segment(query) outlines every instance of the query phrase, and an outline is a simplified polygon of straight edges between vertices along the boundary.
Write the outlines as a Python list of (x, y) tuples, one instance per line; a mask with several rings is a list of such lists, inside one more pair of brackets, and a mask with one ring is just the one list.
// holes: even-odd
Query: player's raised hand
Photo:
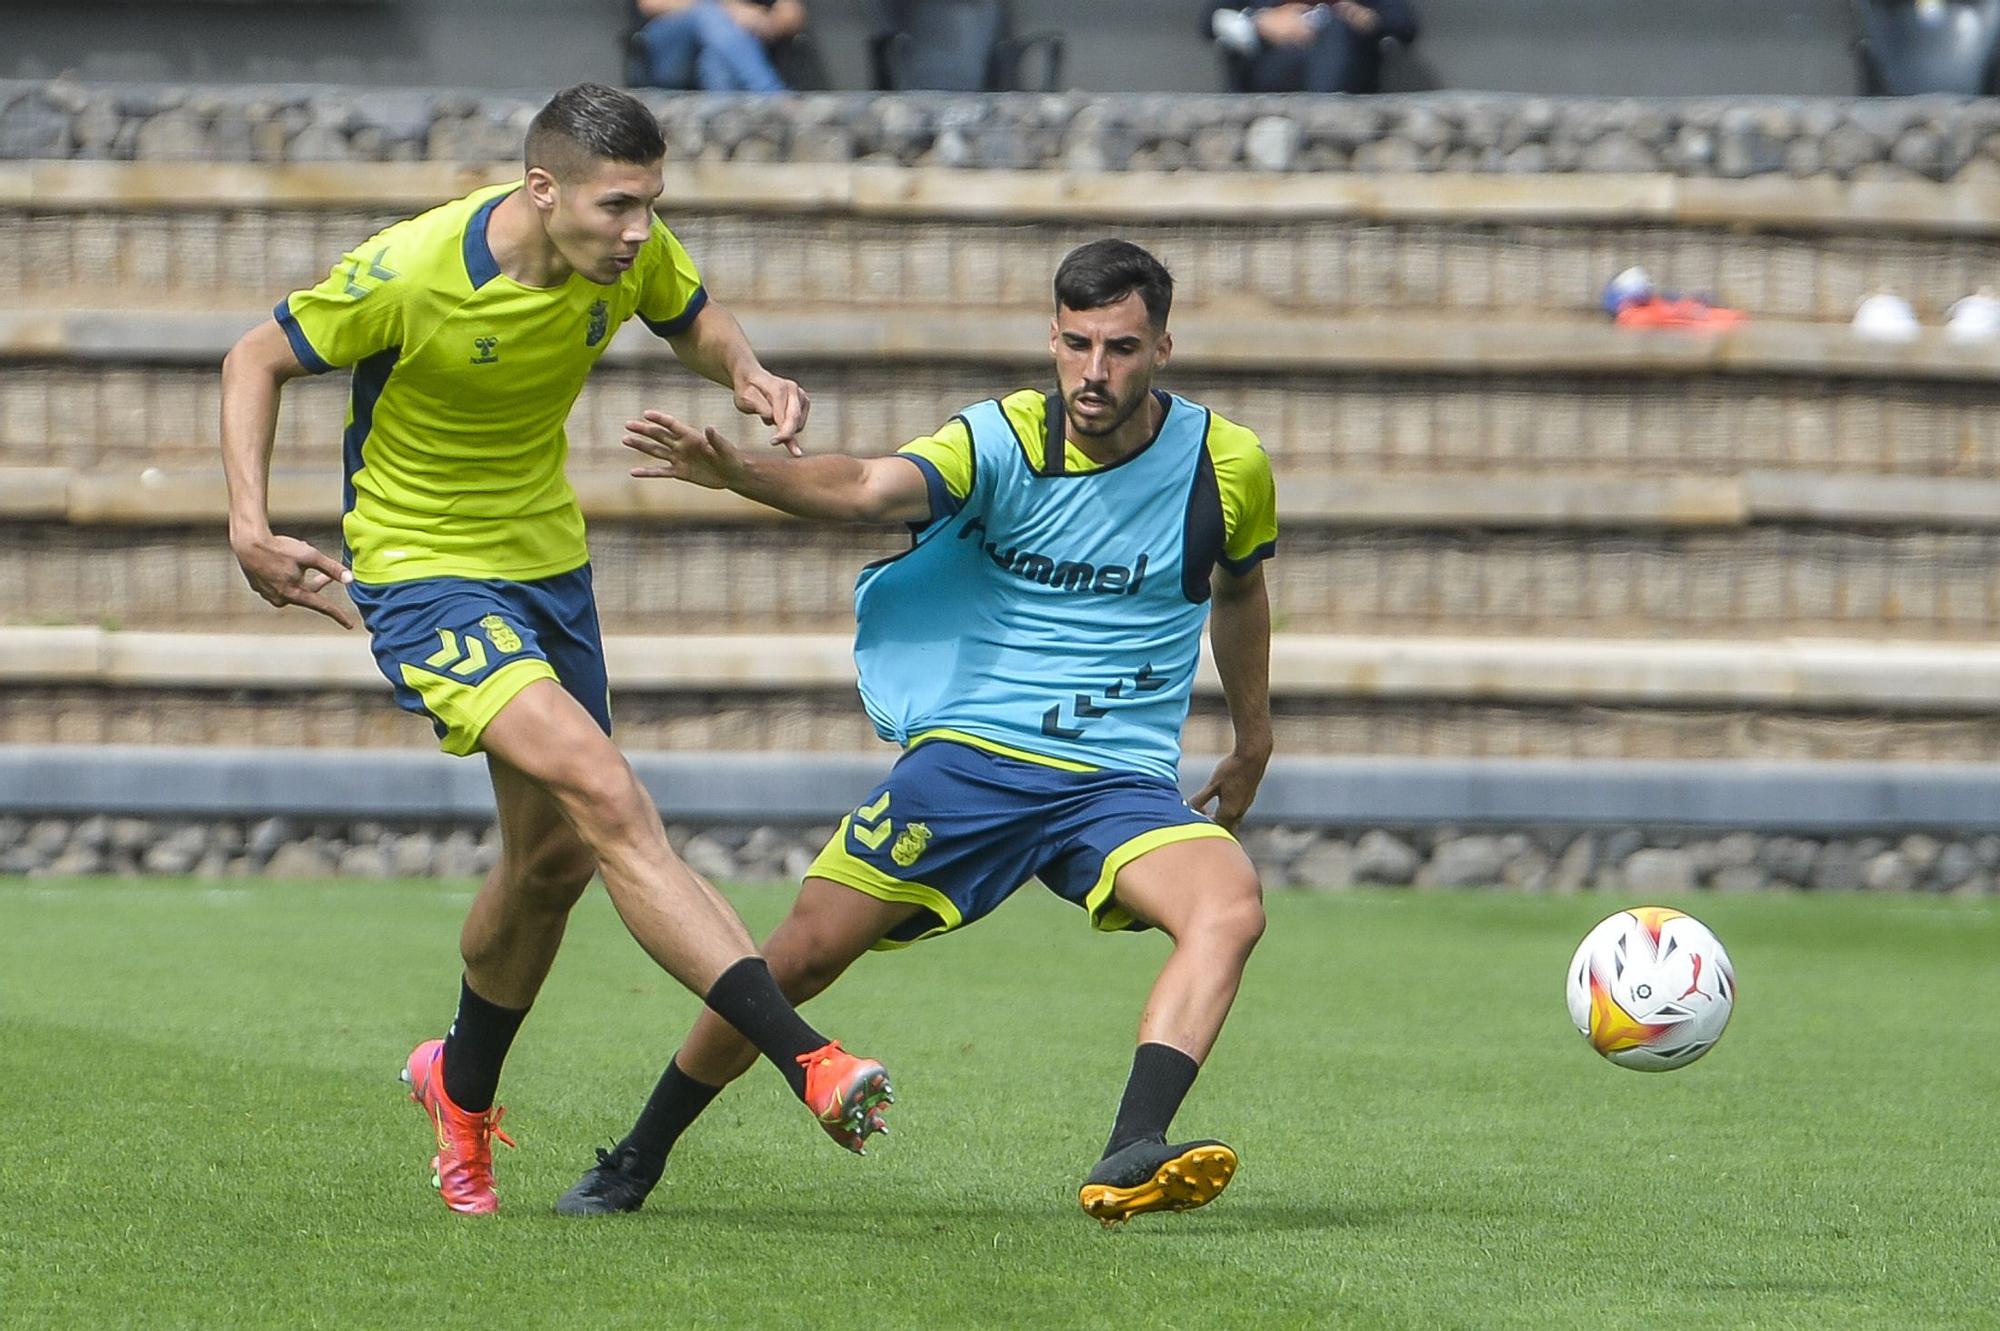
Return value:
[(271, 605), (281, 608), (291, 604), (303, 607), (332, 619), (347, 630), (358, 626), (353, 613), (320, 595), (332, 582), (351, 583), (352, 574), (344, 565), (302, 540), (268, 533), (259, 536), (230, 542), (249, 585)]
[(760, 372), (747, 378), (735, 391), (735, 406), (741, 413), (758, 417), (773, 428), (772, 445), (784, 447), (794, 457), (804, 456), (796, 437), (804, 427), (810, 410), (810, 399), (801, 386), (794, 381), (765, 372)]
[(1188, 803), (1197, 810), (1206, 812), (1212, 801), (1216, 806), (1212, 816), (1218, 825), (1233, 833), (1251, 806), (1265, 770), (1266, 761), (1251, 755), (1232, 753), (1219, 763), (1204, 786)]
[(743, 462), (735, 446), (715, 429), (695, 426), (661, 412), (648, 410), (640, 420), (628, 421), (622, 444), (659, 461), (660, 465), (632, 467), (632, 477), (678, 479), (711, 489), (730, 489), (743, 476)]

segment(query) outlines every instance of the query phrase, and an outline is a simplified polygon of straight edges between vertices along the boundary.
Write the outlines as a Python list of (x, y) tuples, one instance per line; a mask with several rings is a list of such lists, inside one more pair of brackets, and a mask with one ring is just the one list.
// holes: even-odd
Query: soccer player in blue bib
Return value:
[[(690, 257), (652, 210), (663, 191), (664, 140), (652, 113), (629, 95), (592, 84), (559, 92), (528, 128), (523, 181), (489, 187), (386, 229), (343, 258), (324, 283), (289, 296), (230, 352), (223, 369), (223, 454), (230, 491), (230, 543), (252, 587), (274, 605), (303, 605), (351, 628), (350, 614), (324, 593), (342, 582), (371, 634), (375, 657), (403, 707), (430, 717), (446, 753), (486, 755), (498, 807), (502, 854), (475, 900), (461, 936), (464, 971), (456, 1017), (444, 1038), (419, 1043), (403, 1071), (435, 1131), (434, 1177), (447, 1206), (468, 1214), (496, 1209), (491, 1154), (502, 1111), (493, 1104), (503, 1060), (556, 955), (568, 913), (599, 869), (624, 923), (649, 954), (771, 1057), (832, 1137), (858, 1152), (888, 1094), (881, 1065), (849, 1055), (798, 1018), (732, 909), (670, 850), (657, 808), (615, 745), (581, 510), (564, 473), (567, 415), (615, 329), (636, 314), (691, 368), (733, 389), (739, 409), (763, 417), (790, 446), (810, 405), (797, 385), (764, 369), (734, 319), (708, 298)], [(286, 380), (352, 366), (343, 532), (348, 564), (271, 529), (266, 495), (278, 400)]]
[[(1264, 922), (1258, 876), (1231, 832), (1249, 807), (1270, 756), (1269, 611), (1261, 565), (1276, 549), (1275, 495), (1270, 463), (1254, 435), (1200, 405), (1152, 387), (1170, 355), (1171, 276), (1153, 255), (1125, 241), (1101, 240), (1074, 250), (1057, 269), (1051, 341), (1059, 392), (1026, 390), (968, 407), (939, 432), (884, 458), (751, 458), (718, 434), (649, 411), (624, 441), (659, 462), (633, 471), (732, 491), (795, 515), (849, 522), (909, 522), (913, 547), (862, 572), (855, 595), (860, 692), (879, 733), (904, 748), (890, 776), (849, 814), (811, 867), (793, 910), (764, 946), (786, 995), (801, 1002), (824, 989), (866, 950), (903, 946), (977, 921), (1034, 876), (1085, 910), (1097, 929), (1161, 928), (1175, 944), (1144, 1008), (1131, 1073), (1104, 1153), (1079, 1192), (1084, 1211), (1106, 1223), (1206, 1204), (1230, 1181), (1238, 1160), (1220, 1141), (1167, 1142), (1167, 1130), (1221, 1028)], [(671, 1145), (723, 1086), (750, 1066), (755, 1051), (716, 1014), (704, 1012), (668, 1067), (634, 1128), (557, 1203), (567, 1215), (636, 1210), (659, 1178)], [(1206, 621), (1232, 722), (1236, 744), (1190, 805), (1176, 788), (1180, 740)]]

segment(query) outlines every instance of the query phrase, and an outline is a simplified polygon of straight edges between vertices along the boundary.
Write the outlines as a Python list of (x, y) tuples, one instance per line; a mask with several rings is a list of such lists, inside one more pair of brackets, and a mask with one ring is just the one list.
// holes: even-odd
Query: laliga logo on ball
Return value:
[(1596, 1051), (1617, 1065), (1638, 1070), (1661, 1071), (1683, 1067), (1701, 1057), (1720, 1039), (1730, 1019), (1737, 988), (1732, 965), (1718, 938), (1697, 919), (1669, 907), (1645, 906), (1615, 913), (1592, 929), (1574, 953), (1565, 981), (1571, 1019)]

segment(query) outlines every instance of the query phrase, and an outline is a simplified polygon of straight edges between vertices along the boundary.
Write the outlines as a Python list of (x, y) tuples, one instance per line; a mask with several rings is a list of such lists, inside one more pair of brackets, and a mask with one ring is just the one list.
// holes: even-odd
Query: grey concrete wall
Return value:
[[(2000, 770), (1988, 764), (1631, 762), (1285, 756), (1275, 759), (1259, 791), (1259, 822), (1318, 826), (1418, 824), (1709, 827), (1827, 830), (1932, 828), (1967, 833), (2000, 831)], [(118, 813), (193, 817), (485, 818), (493, 801), (484, 766), (432, 752), (363, 753), (311, 749), (33, 744), (0, 746), (0, 814)], [(641, 753), (634, 767), (669, 817), (709, 823), (803, 822), (838, 818), (889, 769), (895, 752), (879, 744), (873, 751), (841, 754)], [(1193, 791), (1208, 777), (1216, 758), (1194, 753), (1182, 763), (1182, 786)]]
[[(0, 77), (41, 78), (69, 70), (88, 80), (309, 82), (545, 89), (582, 79), (619, 80), (627, 0), (316, 0), (312, 3), (155, 2), (0, 0)], [(1528, 0), (1418, 0), (1424, 31), (1417, 46), (1392, 61), (1387, 78), (1393, 90), (1448, 88), (1605, 95), (1847, 94), (1858, 89), (1847, 0)], [(1206, 0), (1016, 0), (1017, 31), (1057, 30), (1066, 34), (1067, 86), (1094, 91), (1212, 91), (1221, 88), (1221, 65), (1199, 31)], [(867, 38), (876, 25), (874, 0), (809, 0), (816, 47), (833, 88), (868, 87)]]
[(89, 80), (148, 82), (333, 82), (383, 86), (435, 85), (536, 90), (583, 80), (620, 81), (627, 0), (318, 0), (312, 3), (235, 3), (189, 0), (184, 3), (122, 3), (117, 0), (74, 0), (64, 3), (0, 0), (0, 77), (50, 77), (67, 70)]
[(1385, 86), (1389, 91), (1450, 88), (1570, 95), (1645, 96), (1760, 94), (1849, 94), (1861, 90), (1849, 0), (1454, 0), (1415, 0), (1424, 28), (1416, 45), (1385, 67)]
[[(1337, 889), (1356, 884), (1635, 894), (1763, 889), (1990, 895), (2000, 891), (2000, 836), (1993, 836), (1993, 769), (1863, 766), (1564, 764), (1506, 762), (1280, 761), (1271, 770), (1242, 838), (1268, 888)], [(212, 878), (478, 877), (500, 851), (482, 768), (434, 754), (382, 755), (0, 748), (0, 875), (189, 874)], [(797, 880), (851, 802), (887, 766), (885, 755), (803, 761), (744, 755), (652, 756), (636, 762), (668, 821), (668, 837), (692, 867), (720, 882)], [(1190, 788), (1209, 770), (1204, 758), (1185, 767)]]
[[(1584, 0), (1416, 0), (1423, 30), (1417, 45), (1392, 57), (1384, 73), (1387, 90), (1470, 89), (1577, 95), (1850, 94), (1860, 90), (1847, 0)], [(1065, 34), (1065, 87), (1098, 92), (1221, 91), (1222, 64), (1201, 33), (1208, 0), (1014, 0), (1015, 26), (1019, 33), (1053, 30)], [(866, 38), (875, 25), (873, 0), (809, 0), (818, 48), (835, 88), (867, 87)]]

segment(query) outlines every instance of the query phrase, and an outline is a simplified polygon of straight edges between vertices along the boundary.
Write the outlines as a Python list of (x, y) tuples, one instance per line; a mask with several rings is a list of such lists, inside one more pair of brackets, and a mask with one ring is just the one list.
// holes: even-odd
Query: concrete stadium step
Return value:
[[(853, 581), (863, 562), (908, 548), (908, 537), (896, 530), (769, 522), (660, 527), (628, 523), (592, 523), (593, 574), (601, 618), (608, 631), (850, 631)], [(309, 613), (278, 616), (245, 585), (220, 526), (125, 529), (0, 525), (0, 624), (70, 623), (287, 634), (339, 629)], [(336, 526), (316, 523), (287, 529), (336, 555), (342, 546)]]
[[(2000, 349), (1951, 345), (1936, 333), (1899, 347), (1860, 342), (1842, 328), (1757, 324), (1721, 338), (1629, 333), (1593, 323), (1364, 319), (1229, 320), (1177, 320), (1177, 356), (1163, 382), (1258, 430), (1281, 469), (1332, 470), (1735, 474), (1749, 467), (1920, 476), (2000, 477)], [(220, 354), (258, 312), (205, 318), (35, 312), (0, 314), (0, 466), (210, 465), (217, 446)], [(934, 429), (964, 404), (1048, 377), (1042, 316), (988, 311), (910, 313), (895, 320), (745, 309), (745, 323), (773, 366), (798, 376), (815, 398), (810, 444), (820, 450), (877, 454)], [(646, 405), (743, 430), (726, 392), (679, 369), (656, 339), (626, 331), (585, 389), (570, 420), (575, 463), (622, 468), (631, 456), (616, 443), (625, 420)], [(334, 463), (346, 408), (345, 375), (294, 382), (279, 423), (278, 466), (321, 467)]]
[[(1603, 375), (1752, 374), (1988, 383), (2000, 379), (2000, 340), (1961, 341), (1933, 328), (1901, 341), (1860, 337), (1844, 324), (1770, 321), (1717, 332), (1621, 329), (1603, 320), (1531, 311), (1495, 319), (1425, 312), (1252, 316), (1197, 311), (1175, 321), (1176, 363), (1207, 373), (1485, 373), (1562, 372)], [(873, 311), (787, 309), (762, 304), (734, 307), (761, 351), (811, 362), (924, 360), (947, 365), (1047, 365), (1048, 314), (1044, 308), (960, 304), (899, 306), (891, 319)], [(213, 366), (247, 328), (270, 317), (268, 307), (192, 313), (46, 306), (0, 314), (0, 361), (67, 361), (83, 366), (142, 364)], [(674, 363), (670, 347), (629, 322), (603, 353), (606, 365), (662, 367)]]
[[(1567, 638), (1431, 638), (1280, 633), (1272, 641), (1271, 689), (1279, 697), (1424, 698), (1691, 705), (1742, 704), (1940, 714), (1989, 711), (2000, 692), (2000, 645), (1804, 638), (1644, 641)], [(231, 690), (312, 687), (387, 692), (363, 638), (356, 634), (155, 632), (61, 627), (0, 629), (0, 680), (18, 684), (77, 684)], [(654, 692), (849, 689), (856, 682), (848, 634), (675, 634), (606, 636), (610, 675), (628, 690)], [(1205, 697), (1221, 692), (1215, 670), (1205, 653), (1194, 688)]]
[[(1393, 526), (1293, 508), (1281, 512), (1280, 557), (1267, 568), (1274, 618), (1283, 631), (1399, 634), (1552, 633), (1645, 639), (1688, 634), (1756, 638), (1778, 633), (1972, 639), (2000, 637), (2000, 530), (1780, 523), (1666, 528)], [(853, 579), (864, 562), (908, 548), (900, 530), (771, 521), (715, 521), (697, 516), (676, 520), (593, 518), (591, 538), (600, 615), (611, 633), (848, 630)], [(217, 502), (199, 524), (70, 526), (52, 523), (0, 523), (0, 624), (70, 623), (288, 634), (308, 632), (324, 622), (298, 611), (279, 618), (245, 586), (223, 539)], [(322, 488), (314, 522), (285, 528), (330, 551), (339, 548), (330, 486)]]
[[(1766, 523), (1895, 524), (1928, 529), (1982, 529), (2000, 526), (2000, 480), (1752, 470), (1735, 475), (1637, 475), (1561, 472), (1491, 474), (1474, 472), (1385, 473), (1361, 470), (1311, 473), (1280, 468), (1277, 501), (1280, 518), (1290, 524), (1437, 530), (1649, 530), (1747, 526)], [(0, 466), (0, 516), (84, 527), (180, 526), (213, 527), (226, 505), (226, 488), (214, 465), (128, 469)], [(606, 469), (577, 469), (570, 478), (585, 516), (593, 521), (648, 521), (663, 524), (769, 525), (790, 520), (784, 515), (730, 493), (636, 478)], [(281, 468), (270, 473), (269, 511), (287, 521), (333, 524), (338, 520), (342, 480), (338, 473)]]
[[(1280, 218), (1241, 223), (1131, 223), (1115, 232), (1158, 253), (1176, 274), (1182, 308), (1344, 313), (1421, 311), (1472, 314), (1593, 311), (1610, 277), (1637, 264), (1670, 289), (1698, 292), (1761, 319), (1845, 320), (1862, 298), (1883, 288), (1906, 293), (1926, 319), (1939, 320), (1953, 302), (1981, 287), (2000, 260), (2000, 242), (1982, 238), (1750, 235), (1724, 227), (1605, 223), (1575, 226), (1464, 222), (1295, 221)], [(966, 301), (1041, 309), (1056, 265), (1070, 248), (1114, 229), (1103, 223), (917, 221), (909, 223), (673, 211), (667, 218), (696, 260), (711, 291), (730, 301), (874, 309)], [(314, 285), (353, 247), (403, 215), (394, 211), (279, 213), (10, 214), (0, 209), (0, 302), (57, 301), (87, 308), (228, 309)]]
[[(962, 302), (1043, 308), (1052, 266), (1070, 246), (1113, 229), (1157, 250), (1180, 274), (1184, 309), (1250, 307), (1274, 312), (1590, 310), (1609, 276), (1637, 262), (1670, 287), (1707, 292), (1762, 319), (1845, 319), (1864, 295), (1885, 287), (1903, 292), (1931, 317), (1986, 281), (2000, 256), (1991, 191), (1982, 187), (1705, 180), (1639, 176), (1261, 176), (1254, 173), (1123, 174), (1107, 179), (1056, 172), (962, 172), (825, 165), (674, 164), (669, 215), (717, 293), (736, 303), (884, 307)], [(317, 282), (347, 249), (389, 222), (510, 172), (440, 163), (319, 167), (63, 162), (0, 165), (0, 300), (184, 309), (267, 305), (286, 290)]]
[[(1284, 636), (1274, 656), (1274, 720), (1280, 752), (1291, 754), (1991, 761), (2000, 757), (2000, 719), (1989, 702), (2000, 685), (2000, 648), (1800, 642), (1647, 644), (1549, 640), (1433, 642)], [(359, 639), (101, 633), (94, 630), (6, 630), (0, 653), (0, 743), (242, 744), (425, 749), (435, 743), (426, 722), (395, 710)], [(613, 639), (609, 645), (620, 738), (633, 750), (740, 750), (857, 751), (875, 744), (851, 685), (845, 637)], [(1230, 742), (1226, 714), (1211, 678), (1198, 693), (1183, 739), (1191, 752), (1223, 752)]]

